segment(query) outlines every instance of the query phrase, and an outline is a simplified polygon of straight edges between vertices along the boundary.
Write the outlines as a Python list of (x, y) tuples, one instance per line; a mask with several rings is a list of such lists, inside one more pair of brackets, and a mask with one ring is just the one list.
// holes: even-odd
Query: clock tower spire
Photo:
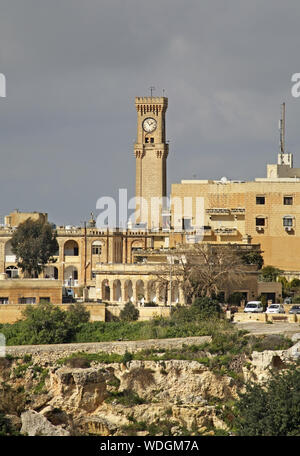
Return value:
[[(137, 223), (143, 223), (147, 224), (148, 229), (161, 227), (162, 223), (161, 211), (162, 209), (162, 198), (166, 196), (166, 164), (168, 153), (168, 146), (166, 140), (165, 116), (168, 105), (168, 99), (165, 97), (136, 97), (135, 102), (137, 113), (137, 138), (134, 147), (134, 152), (136, 160), (136, 187)], [(160, 205), (158, 203), (160, 198)]]

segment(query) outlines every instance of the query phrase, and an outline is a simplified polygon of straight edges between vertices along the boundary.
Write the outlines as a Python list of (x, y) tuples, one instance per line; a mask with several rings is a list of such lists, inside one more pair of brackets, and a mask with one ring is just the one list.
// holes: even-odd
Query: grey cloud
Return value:
[(203, 178), (216, 178), (226, 175), (233, 178), (248, 179), (264, 175), (266, 162), (275, 161), (278, 148), (278, 133), (277, 126), (282, 100), (287, 102), (287, 145), (293, 151), (298, 152), (300, 139), (298, 125), (300, 101), (292, 98), (290, 93), (292, 73), (299, 72), (299, 30), (300, 6), (297, 0), (278, 1), (204, 0), (166, 0), (160, 1), (118, 0), (2, 0), (0, 20), (0, 72), (6, 73), (8, 98), (0, 99), (1, 165), (0, 170), (1, 216), (15, 208), (48, 211), (51, 219), (59, 223), (78, 223), (94, 211), (97, 198), (103, 195), (115, 195), (118, 187), (128, 187), (131, 196), (134, 191), (135, 167), (133, 152), (136, 116), (133, 97), (148, 94), (149, 85), (156, 85), (156, 94), (161, 94), (164, 87), (169, 100), (167, 119), (167, 135), (170, 142), (170, 153), (168, 161), (168, 183), (196, 175)]

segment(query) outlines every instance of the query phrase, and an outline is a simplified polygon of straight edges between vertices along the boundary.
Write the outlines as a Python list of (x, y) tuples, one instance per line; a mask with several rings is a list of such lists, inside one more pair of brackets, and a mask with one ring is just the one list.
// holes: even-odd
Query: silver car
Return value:
[(273, 313), (278, 314), (283, 314), (285, 313), (284, 306), (281, 304), (272, 304), (267, 308), (266, 313), (269, 314)]

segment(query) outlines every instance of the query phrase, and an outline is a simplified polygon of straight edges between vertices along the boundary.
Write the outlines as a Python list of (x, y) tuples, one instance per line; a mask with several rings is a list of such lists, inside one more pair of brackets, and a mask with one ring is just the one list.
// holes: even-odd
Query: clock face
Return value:
[(157, 123), (155, 119), (149, 117), (144, 120), (142, 126), (143, 124), (143, 127), (144, 131), (148, 133), (152, 132), (156, 129), (157, 125)]

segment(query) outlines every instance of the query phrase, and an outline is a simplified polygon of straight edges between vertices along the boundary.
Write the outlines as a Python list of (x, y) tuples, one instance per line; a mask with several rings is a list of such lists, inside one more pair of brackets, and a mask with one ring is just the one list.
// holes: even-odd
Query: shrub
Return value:
[(70, 358), (65, 361), (65, 365), (66, 365), (72, 368), (89, 368), (90, 366), (90, 361), (87, 359), (83, 357), (73, 357), (71, 358)]
[(108, 397), (105, 400), (105, 402), (111, 403), (115, 402), (129, 407), (142, 404), (146, 402), (145, 400), (141, 398), (134, 392), (128, 389), (127, 389), (120, 392), (110, 392)]
[(228, 298), (228, 303), (234, 305), (240, 306), (241, 302), (241, 301), (245, 299), (243, 294), (240, 292), (233, 292)]
[(120, 315), (120, 319), (123, 321), (134, 321), (138, 320), (139, 316), (139, 310), (135, 307), (133, 303), (129, 302), (127, 304), (126, 302), (124, 309), (121, 310)]
[(264, 385), (248, 384), (244, 394), (240, 394), (240, 398), (235, 404), (233, 415), (232, 426), (237, 436), (300, 436), (299, 416), (300, 404), (300, 372), (299, 367), (294, 366), (287, 370), (272, 376), (271, 380)]
[(202, 318), (209, 318), (216, 317), (220, 316), (221, 310), (221, 308), (218, 302), (218, 301), (206, 297), (202, 298), (198, 298), (193, 302), (192, 307), (196, 309), (199, 314)]
[(26, 399), (26, 394), (22, 391), (17, 389), (13, 389), (13, 388), (6, 384), (2, 384), (0, 391), (0, 413), (5, 414), (9, 414), (16, 415), (20, 416), (25, 409)]

